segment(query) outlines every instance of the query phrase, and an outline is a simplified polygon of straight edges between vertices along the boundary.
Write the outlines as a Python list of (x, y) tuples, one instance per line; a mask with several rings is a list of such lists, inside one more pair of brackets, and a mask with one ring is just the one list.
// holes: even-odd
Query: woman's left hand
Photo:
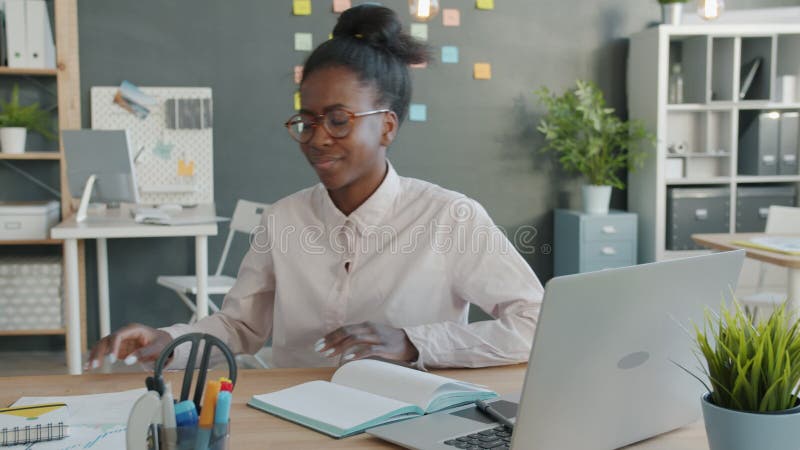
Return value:
[(355, 360), (374, 357), (395, 361), (410, 362), (416, 361), (419, 355), (418, 351), (408, 337), (404, 330), (386, 325), (372, 322), (364, 322), (362, 323), (343, 326), (326, 335), (315, 344), (315, 350), (327, 357), (335, 357), (341, 355), (341, 362), (343, 363)]

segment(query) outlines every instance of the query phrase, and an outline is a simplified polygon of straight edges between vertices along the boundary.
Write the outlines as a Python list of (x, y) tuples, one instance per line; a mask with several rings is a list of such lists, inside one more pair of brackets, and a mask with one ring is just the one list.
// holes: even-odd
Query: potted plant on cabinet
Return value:
[(24, 107), (19, 105), (19, 86), (15, 85), (13, 89), (10, 102), (0, 101), (0, 151), (7, 153), (23, 153), (28, 130), (36, 132), (51, 140), (56, 139), (51, 130), (51, 119), (48, 113), (40, 108), (38, 102)]
[(798, 383), (800, 379), (800, 321), (786, 313), (786, 303), (777, 307), (769, 317), (755, 324), (739, 304), (734, 302), (733, 310), (723, 306), (718, 317), (707, 310), (704, 329), (695, 326), (695, 338), (699, 359), (705, 362), (704, 374), (710, 382), (710, 386), (697, 376), (689, 372), (704, 384), (709, 391), (701, 399), (703, 413), (710, 450), (782, 450), (800, 447), (800, 403), (798, 399)]
[(657, 0), (661, 6), (662, 14), (662, 24), (673, 25), (680, 25), (683, 12), (683, 4), (689, 0)]
[(594, 83), (578, 80), (574, 89), (570, 89), (560, 96), (543, 87), (536, 91), (540, 101), (548, 110), (537, 128), (544, 135), (546, 142), (542, 150), (555, 152), (561, 165), (566, 171), (580, 173), (588, 178), (589, 184), (582, 187), (584, 213), (605, 214), (608, 212), (612, 186), (623, 190), (626, 184), (618, 177), (618, 172), (623, 169), (633, 170), (642, 165), (647, 153), (638, 146), (643, 141), (654, 142), (654, 136), (646, 130), (641, 122), (635, 121), (625, 122), (615, 115), (613, 108), (607, 107), (602, 92)]

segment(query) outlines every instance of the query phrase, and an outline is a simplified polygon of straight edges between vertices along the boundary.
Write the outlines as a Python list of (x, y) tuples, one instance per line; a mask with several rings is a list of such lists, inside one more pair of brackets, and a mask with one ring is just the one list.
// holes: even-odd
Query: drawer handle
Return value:
[(614, 255), (617, 253), (614, 247), (603, 247), (601, 251), (604, 255)]
[(762, 158), (762, 163), (766, 165), (771, 165), (776, 163), (776, 157), (773, 155), (763, 155)]
[(20, 221), (16, 221), (12, 222), (10, 221), (4, 223), (4, 228), (7, 230), (17, 230), (21, 229), (21, 225), (22, 225)]
[(612, 225), (606, 225), (602, 227), (602, 232), (606, 234), (615, 234), (617, 233), (617, 229)]
[(696, 219), (701, 220), (706, 220), (708, 217), (708, 210), (704, 208), (700, 209), (695, 210), (695, 215)]

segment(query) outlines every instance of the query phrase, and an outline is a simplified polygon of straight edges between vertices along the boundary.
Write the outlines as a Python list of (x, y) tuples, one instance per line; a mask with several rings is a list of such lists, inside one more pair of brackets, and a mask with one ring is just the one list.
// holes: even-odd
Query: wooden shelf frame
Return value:
[(12, 154), (0, 152), (0, 160), (60, 160), (62, 156), (60, 151), (43, 151), (41, 152), (26, 152), (19, 154)]
[(34, 76), (49, 76), (56, 77), (58, 74), (58, 69), (49, 69), (27, 68), (13, 68), (5, 66), (0, 66), (0, 75)]
[[(77, 0), (58, 0), (52, 2), (55, 25), (53, 31), (56, 50), (56, 69), (40, 69), (0, 67), (0, 76), (52, 76), (56, 78), (58, 112), (58, 136), (64, 130), (81, 129), (81, 111), (79, 55), (78, 12)], [(87, 347), (85, 312), (86, 293), (85, 280), (85, 244), (79, 240), (78, 245), (79, 307), (79, 316), (74, 324), (70, 324), (65, 314), (64, 319), (65, 326), (59, 329), (43, 330), (12, 330), (0, 331), (0, 336), (66, 335), (69, 325), (80, 327), (80, 352), (86, 351)], [(59, 141), (59, 149), (55, 152), (29, 152), (19, 155), (0, 154), (1, 160), (26, 160), (53, 161), (59, 164), (61, 199), (61, 218), (66, 218), (74, 213), (73, 204), (66, 177), (63, 143)], [(51, 239), (29, 241), (0, 241), (1, 245), (61, 245), (64, 253), (64, 241)], [(67, 353), (73, 350), (67, 338)]]

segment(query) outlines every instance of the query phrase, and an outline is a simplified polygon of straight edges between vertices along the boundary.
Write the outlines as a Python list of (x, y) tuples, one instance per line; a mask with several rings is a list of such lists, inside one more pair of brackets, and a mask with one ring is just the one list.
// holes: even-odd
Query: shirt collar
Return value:
[(387, 173), (377, 190), (360, 206), (347, 217), (333, 203), (327, 191), (321, 182), (317, 187), (318, 199), (317, 203), (320, 209), (322, 218), (328, 229), (344, 225), (349, 219), (353, 224), (358, 234), (363, 234), (366, 228), (372, 226), (378, 226), (389, 211), (393, 208), (395, 200), (400, 192), (400, 178), (389, 161), (387, 159)]

